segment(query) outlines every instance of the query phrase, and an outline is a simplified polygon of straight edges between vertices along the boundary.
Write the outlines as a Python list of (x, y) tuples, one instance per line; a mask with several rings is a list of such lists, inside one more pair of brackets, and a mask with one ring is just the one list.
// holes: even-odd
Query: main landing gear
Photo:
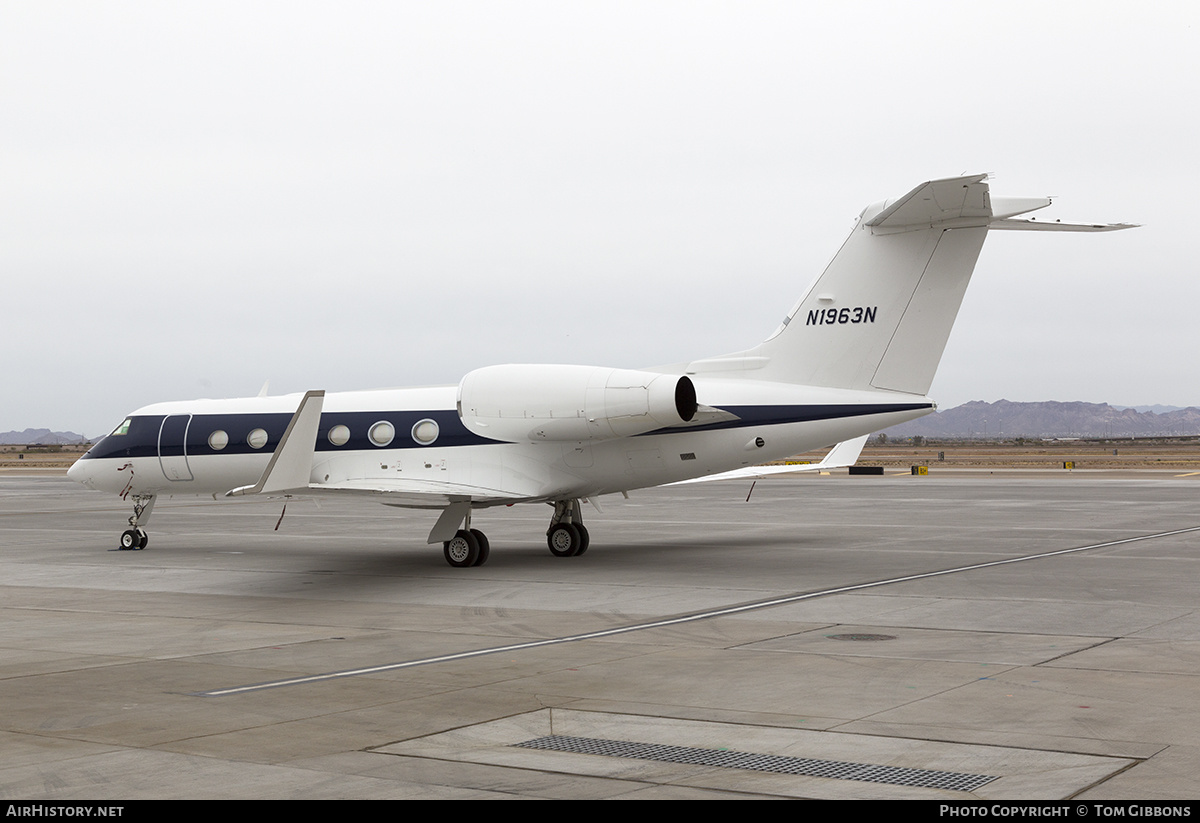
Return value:
[(444, 555), (446, 560), (451, 566), (458, 567), (483, 566), (488, 559), (490, 552), (489, 542), (485, 535), (478, 529), (460, 529), (451, 540), (444, 542)]
[(144, 549), (148, 543), (148, 533), (138, 525), (148, 523), (156, 499), (155, 495), (136, 495), (132, 497), (134, 504), (134, 513), (129, 519), (129, 528), (120, 535), (119, 551), (134, 551)]
[[(590, 536), (582, 521), (581, 507), (578, 499), (555, 501), (553, 515), (547, 533), (547, 544), (552, 554), (559, 557), (569, 557), (583, 555), (590, 545)], [(490, 552), (489, 540), (482, 532), (471, 527), (469, 510), (460, 528), (450, 540), (443, 542), (444, 556), (448, 564), (457, 568), (481, 566), (487, 562)]]
[(464, 519), (463, 528), (459, 529), (451, 539), (443, 543), (445, 560), (452, 566), (459, 568), (484, 565), (490, 554), (490, 548), (488, 540), (484, 533), (476, 529), (471, 528), (471, 515), (468, 507)]
[(590, 536), (587, 529), (582, 522), (580, 503), (578, 499), (563, 501), (556, 501), (554, 514), (547, 532), (547, 543), (552, 554), (559, 557), (579, 556), (585, 553), (590, 543)]

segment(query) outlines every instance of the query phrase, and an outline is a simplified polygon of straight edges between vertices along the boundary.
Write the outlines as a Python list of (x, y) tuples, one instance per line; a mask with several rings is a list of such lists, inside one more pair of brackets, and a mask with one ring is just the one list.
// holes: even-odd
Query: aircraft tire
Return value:
[(581, 523), (574, 524), (580, 535), (580, 548), (575, 552), (575, 556), (583, 555), (587, 550), (590, 544), (590, 536), (586, 526)]
[(547, 544), (552, 554), (559, 557), (570, 557), (579, 554), (582, 543), (582, 538), (578, 527), (573, 524), (565, 523), (560, 523), (551, 528), (547, 536)]
[(139, 550), (145, 549), (148, 544), (148, 534), (144, 529), (139, 528), (135, 529), (139, 536), (137, 548)]
[(483, 566), (487, 561), (490, 554), (490, 547), (489, 542), (484, 533), (476, 529), (471, 529), (470, 533), (475, 537), (479, 547), (478, 555), (473, 565), (476, 566)]
[(136, 529), (128, 529), (121, 534), (119, 548), (123, 551), (137, 550), (140, 548), (141, 538)]
[(476, 537), (469, 531), (460, 529), (452, 539), (444, 543), (444, 555), (446, 560), (451, 566), (460, 568), (474, 566), (479, 556), (480, 547)]

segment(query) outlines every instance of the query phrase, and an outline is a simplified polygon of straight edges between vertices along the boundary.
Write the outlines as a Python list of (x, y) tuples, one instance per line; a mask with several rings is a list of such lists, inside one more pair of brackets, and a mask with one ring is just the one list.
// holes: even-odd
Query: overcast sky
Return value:
[(996, 194), (1057, 196), (1052, 218), (1144, 223), (1140, 230), (1094, 235), (997, 232), (988, 239), (931, 393), (945, 408), (971, 400), (1079, 400), (1120, 404), (1200, 404), (1195, 196), (1200, 182), (1200, 6), (1190, 3), (1054, 3), (476, 2), (0, 2), (0, 344), (3, 372), (0, 431), (38, 427), (102, 435), (138, 406), (161, 400), (254, 395), (268, 378), (273, 393), (457, 382), (472, 367), (505, 362), (564, 362), (635, 368), (737, 351), (764, 339), (835, 252), (863, 207), (936, 177), (990, 171)]

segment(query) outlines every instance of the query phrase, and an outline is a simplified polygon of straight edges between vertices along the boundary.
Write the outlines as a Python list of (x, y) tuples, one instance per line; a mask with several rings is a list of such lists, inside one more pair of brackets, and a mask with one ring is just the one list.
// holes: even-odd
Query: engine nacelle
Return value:
[(458, 389), (458, 413), (467, 429), (480, 436), (511, 442), (540, 441), (595, 441), (633, 435), (690, 422), (697, 410), (695, 389), (689, 377), (600, 367), (561, 365), (498, 365), (472, 371), (463, 378)]

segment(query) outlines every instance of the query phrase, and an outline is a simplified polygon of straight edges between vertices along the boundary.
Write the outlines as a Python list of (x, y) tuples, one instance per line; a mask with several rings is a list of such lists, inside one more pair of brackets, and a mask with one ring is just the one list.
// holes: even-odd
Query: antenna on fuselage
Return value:
[(258, 397), (264, 397), (268, 396), (269, 379), (264, 382), (264, 383), (257, 396)]

